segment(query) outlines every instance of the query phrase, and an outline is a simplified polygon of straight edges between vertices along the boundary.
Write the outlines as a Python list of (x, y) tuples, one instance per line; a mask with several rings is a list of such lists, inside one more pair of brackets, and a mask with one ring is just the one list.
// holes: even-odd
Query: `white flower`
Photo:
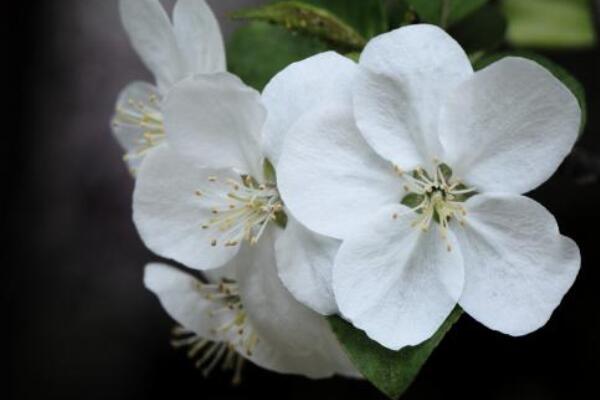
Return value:
[(555, 219), (544, 207), (520, 194), (533, 190), (551, 176), (574, 145), (580, 122), (580, 109), (574, 95), (550, 73), (532, 61), (520, 58), (506, 58), (474, 74), (467, 56), (457, 43), (441, 29), (427, 25), (415, 25), (384, 34), (371, 41), (363, 51), (354, 81), (352, 100), (323, 107), (303, 117), (288, 135), (278, 168), (279, 187), (286, 205), (300, 222), (319, 233), (344, 240), (333, 268), (333, 291), (342, 315), (386, 347), (396, 349), (423, 342), (435, 332), (456, 304), (487, 327), (512, 335), (525, 335), (544, 325), (573, 282), (581, 264), (577, 244), (560, 234)]
[(353, 377), (357, 374), (322, 318), (294, 300), (277, 279), (272, 246), (261, 246), (262, 258), (253, 257), (254, 263), (247, 263), (245, 258), (239, 258), (224, 268), (206, 273), (209, 281), (201, 281), (189, 274), (164, 264), (151, 264), (146, 267), (144, 280), (146, 287), (156, 294), (164, 308), (181, 326), (175, 332), (177, 336), (173, 342), (176, 347), (187, 346), (189, 356), (196, 359), (196, 365), (206, 376), (218, 365), (234, 370), (234, 382), (238, 382), (243, 361), (247, 359), (261, 367), (281, 373), (301, 374), (313, 378), (323, 378), (336, 373)]
[(120, 94), (117, 102), (116, 113), (112, 123), (114, 134), (126, 152), (125, 158), (133, 172), (137, 169), (141, 161), (147, 152), (164, 141), (165, 133), (163, 123), (162, 100), (167, 91), (176, 83), (195, 74), (225, 71), (226, 67), (223, 39), (218, 23), (209, 7), (204, 0), (178, 0), (174, 7), (172, 24), (159, 0), (120, 0), (120, 7), (122, 20), (133, 46), (155, 78), (156, 86), (143, 82), (132, 82)]
[[(291, 66), (279, 74), (265, 90), (263, 97), (229, 73), (202, 74), (185, 80), (173, 87), (164, 100), (165, 126), (169, 134), (165, 143), (148, 154), (139, 170), (134, 195), (134, 221), (146, 245), (156, 253), (195, 269), (212, 270), (229, 263), (236, 264), (236, 278), (245, 309), (254, 328), (269, 346), (303, 355), (307, 364), (295, 372), (313, 376), (348, 371), (345, 358), (322, 317), (297, 302), (283, 287), (277, 273), (286, 281), (301, 273), (310, 282), (310, 286), (289, 287), (299, 298), (306, 298), (313, 307), (330, 313), (336, 310), (331, 291), (331, 268), (321, 269), (330, 266), (339, 245), (339, 241), (318, 236), (304, 228), (287, 214), (279, 195), (273, 170), (267, 159), (277, 162), (284, 135), (301, 115), (322, 100), (338, 100), (328, 92), (338, 94), (336, 82), (345, 79), (346, 71), (355, 69), (353, 62), (334, 53), (324, 53)], [(315, 68), (327, 65), (330, 69), (315, 75)], [(320, 340), (326, 341), (327, 345), (320, 346)], [(286, 372), (286, 368), (270, 367)]]
[[(276, 247), (279, 261), (281, 278), (297, 298), (324, 313), (337, 312), (331, 289), (331, 264), (340, 242), (317, 236), (300, 225), (286, 213), (272, 174), (264, 174), (265, 159), (277, 162), (283, 138), (298, 117), (321, 101), (341, 102), (329, 92), (341, 98), (351, 92), (338, 92), (340, 82), (348, 82), (347, 73), (354, 71), (354, 63), (330, 51), (289, 66), (272, 80), (262, 96), (229, 73), (203, 74), (183, 81), (172, 89), (164, 101), (165, 125), (169, 133), (167, 143), (149, 154), (140, 169), (134, 195), (134, 219), (142, 237), (149, 248), (162, 256), (173, 259), (191, 268), (204, 270), (218, 268), (236, 256), (241, 247), (258, 243), (267, 228), (275, 223), (282, 227), (287, 218), (286, 230), (277, 229)], [(294, 285), (296, 273), (304, 276), (311, 281), (300, 286)]]

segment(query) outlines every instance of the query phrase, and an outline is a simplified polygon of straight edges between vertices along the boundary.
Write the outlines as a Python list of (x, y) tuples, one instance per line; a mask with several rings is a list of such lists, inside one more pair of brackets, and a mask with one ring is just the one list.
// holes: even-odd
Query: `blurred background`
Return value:
[[(131, 220), (131, 196), (134, 183), (121, 159), (121, 150), (111, 136), (109, 124), (118, 92), (131, 80), (152, 80), (134, 53), (121, 26), (116, 0), (62, 0), (38, 2), (10, 2), (4, 31), (6, 43), (3, 63), (7, 68), (8, 99), (2, 177), (9, 184), (2, 198), (2, 225), (7, 239), (2, 262), (4, 288), (0, 293), (8, 312), (2, 322), (8, 359), (2, 385), (11, 399), (142, 399), (188, 397), (203, 399), (256, 399), (271, 395), (283, 399), (383, 399), (368, 383), (339, 379), (316, 381), (273, 374), (247, 366), (241, 387), (230, 387), (227, 373), (204, 379), (184, 355), (169, 346), (171, 320), (142, 284), (143, 265), (154, 258), (140, 242)], [(584, 265), (575, 284), (545, 329), (518, 340), (491, 331), (464, 316), (435, 352), (404, 399), (434, 399), (476, 396), (485, 399), (588, 399), (597, 391), (597, 378), (600, 371), (600, 245), (600, 174), (600, 116), (599, 53), (597, 47), (587, 46), (581, 49), (543, 52), (582, 81), (588, 95), (589, 121), (587, 130), (574, 153), (551, 181), (532, 194), (556, 215), (563, 233), (575, 239), (581, 247)], [(209, 0), (228, 37), (236, 26), (227, 16), (231, 10), (262, 2), (258, 0)]]

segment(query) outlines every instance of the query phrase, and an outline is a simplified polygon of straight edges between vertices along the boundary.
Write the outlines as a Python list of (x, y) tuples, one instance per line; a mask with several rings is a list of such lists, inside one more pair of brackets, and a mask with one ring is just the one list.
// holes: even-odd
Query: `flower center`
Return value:
[(163, 115), (159, 107), (159, 98), (157, 94), (150, 94), (146, 99), (139, 99), (129, 98), (126, 104), (119, 105), (113, 123), (115, 127), (126, 126), (132, 126), (138, 129), (143, 133), (134, 139), (133, 149), (124, 156), (125, 160), (130, 160), (142, 157), (151, 149), (164, 141), (165, 135), (163, 120)]
[(208, 177), (209, 183), (208, 190), (198, 190), (194, 193), (204, 201), (209, 203), (213, 217), (201, 224), (203, 229), (215, 229), (219, 234), (219, 239), (215, 237), (211, 239), (211, 245), (216, 246), (221, 242), (225, 247), (236, 246), (245, 240), (253, 245), (257, 243), (268, 225), (272, 221), (280, 225), (285, 225), (285, 216), (281, 199), (275, 185), (270, 183), (261, 184), (249, 176), (243, 176), (238, 180), (229, 178), (224, 181), (215, 176)]
[(223, 279), (218, 283), (198, 283), (198, 289), (206, 299), (212, 301), (213, 305), (208, 312), (209, 317), (219, 321), (211, 331), (213, 339), (199, 337), (194, 333), (181, 327), (174, 328), (172, 345), (177, 348), (184, 347), (189, 347), (187, 354), (189, 358), (196, 359), (195, 366), (201, 369), (204, 376), (208, 376), (220, 363), (224, 369), (234, 370), (233, 384), (238, 384), (241, 379), (241, 370), (245, 359), (239, 353), (240, 349), (250, 358), (259, 342), (259, 338), (250, 325), (239, 294), (237, 283), (233, 280)]
[(212, 330), (212, 333), (216, 336), (221, 336), (229, 338), (230, 343), (238, 346), (243, 349), (247, 356), (251, 356), (254, 348), (258, 343), (258, 337), (249, 324), (239, 293), (237, 284), (233, 281), (224, 279), (219, 284), (208, 284), (200, 283), (199, 290), (205, 295), (206, 299), (213, 301), (217, 306), (209, 311), (209, 317), (215, 317), (223, 313), (228, 317), (224, 323)]
[[(467, 214), (463, 204), (468, 198), (476, 194), (476, 189), (467, 186), (458, 179), (453, 178), (451, 169), (448, 165), (436, 161), (434, 170), (432, 174), (419, 167), (410, 173), (406, 173), (395, 165), (395, 170), (404, 181), (404, 188), (407, 193), (403, 198), (401, 203), (411, 208), (410, 212), (414, 212), (418, 214), (417, 218), (413, 221), (412, 226), (426, 232), (434, 221), (439, 224), (441, 237), (447, 241), (447, 232), (450, 221), (454, 219), (462, 225)], [(398, 215), (394, 213), (393, 218), (397, 219)], [(451, 247), (448, 243), (448, 251), (451, 251)]]

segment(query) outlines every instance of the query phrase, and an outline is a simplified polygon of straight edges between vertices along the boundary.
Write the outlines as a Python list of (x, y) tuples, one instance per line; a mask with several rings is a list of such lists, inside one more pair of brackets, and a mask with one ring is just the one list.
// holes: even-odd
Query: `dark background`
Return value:
[[(133, 183), (121, 159), (121, 152), (109, 131), (109, 121), (118, 91), (132, 79), (151, 79), (128, 44), (119, 20), (116, 0), (57, 0), (6, 3), (2, 64), (10, 69), (5, 75), (3, 132), (1, 224), (6, 237), (2, 254), (2, 303), (8, 307), (1, 326), (6, 336), (2, 344), (6, 351), (2, 387), (10, 399), (141, 399), (182, 397), (205, 399), (260, 399), (270, 395), (284, 399), (378, 399), (383, 398), (365, 382), (336, 379), (317, 381), (273, 374), (252, 367), (246, 368), (242, 385), (234, 389), (228, 385), (229, 376), (219, 374), (205, 381), (181, 352), (173, 351), (168, 342), (172, 322), (142, 283), (143, 265), (154, 257), (142, 246), (131, 221), (131, 196)], [(578, 77), (587, 89), (590, 115), (588, 129), (576, 151), (552, 180), (534, 194), (555, 214), (564, 233), (579, 242), (584, 262), (576, 283), (545, 328), (526, 337), (516, 339), (493, 332), (464, 316), (431, 358), (404, 399), (436, 399), (462, 397), (488, 399), (597, 399), (600, 367), (600, 273), (600, 193), (597, 176), (600, 171), (599, 54), (597, 50), (549, 55)], [(226, 19), (226, 11), (258, 1), (211, 0), (227, 34), (233, 27)]]

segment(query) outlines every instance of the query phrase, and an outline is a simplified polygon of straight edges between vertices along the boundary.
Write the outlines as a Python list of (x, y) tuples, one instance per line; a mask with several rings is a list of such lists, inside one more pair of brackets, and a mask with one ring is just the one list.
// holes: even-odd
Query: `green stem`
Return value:
[(451, 0), (443, 0), (442, 3), (441, 17), (440, 22), (440, 26), (445, 29), (447, 28), (450, 11)]

